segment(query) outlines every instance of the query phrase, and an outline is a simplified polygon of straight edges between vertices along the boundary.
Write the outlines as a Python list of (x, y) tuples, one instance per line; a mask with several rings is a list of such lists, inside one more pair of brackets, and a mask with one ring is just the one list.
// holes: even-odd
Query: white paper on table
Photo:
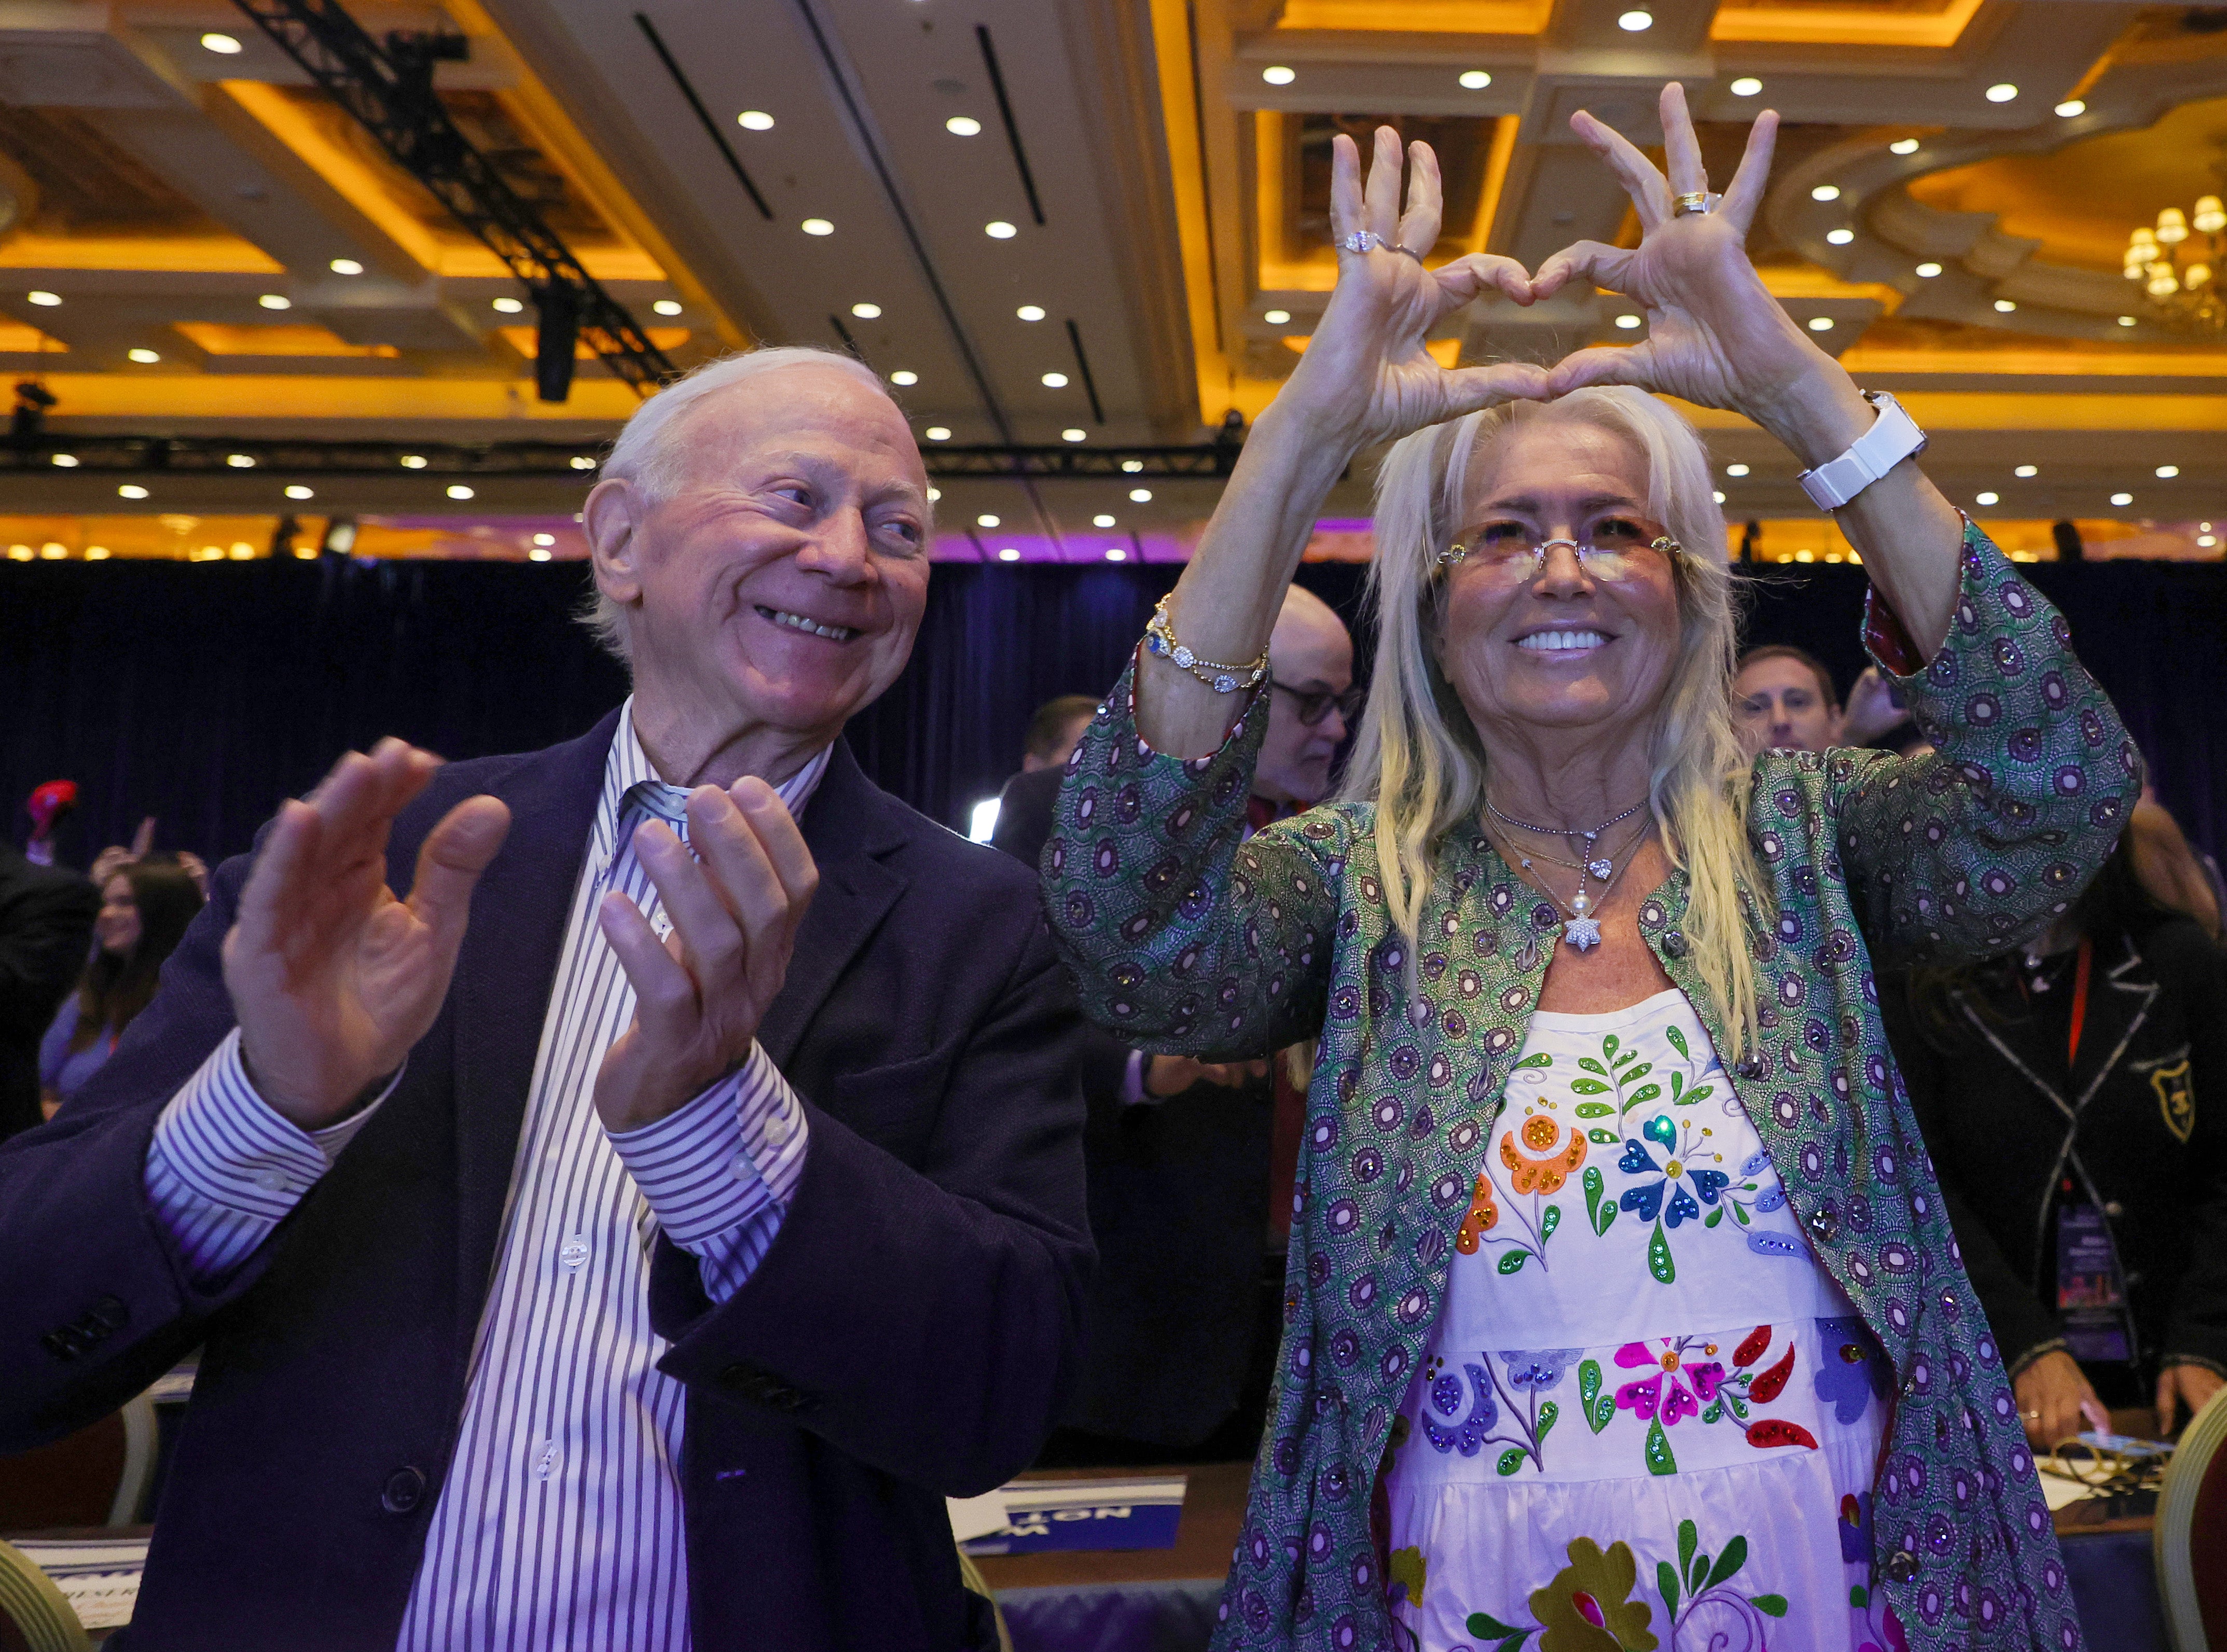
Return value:
[(2074, 1503), (2091, 1499), (2099, 1494), (2097, 1489), (2071, 1477), (2058, 1474), (2045, 1468), (2039, 1470), (2039, 1477), (2047, 1507), (2053, 1514)]
[(148, 1547), (147, 1540), (88, 1538), (85, 1539), (23, 1539), (13, 1545), (54, 1581), (86, 1630), (121, 1627), (131, 1621)]
[(947, 1498), (947, 1504), (954, 1539), (960, 1543), (967, 1542), (1005, 1528), (1008, 1522), (1005, 1489), (1002, 1489), (966, 1499)]

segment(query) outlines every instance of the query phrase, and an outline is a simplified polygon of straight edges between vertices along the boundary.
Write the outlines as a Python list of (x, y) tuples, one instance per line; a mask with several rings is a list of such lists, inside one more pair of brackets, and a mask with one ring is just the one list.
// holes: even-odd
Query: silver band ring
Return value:
[(2027, 1420), (2038, 1420), (2042, 1413), (2038, 1410), (2021, 1411), (2020, 1415)]
[(1356, 253), (1365, 253), (1373, 249), (1391, 245), (1372, 231), (1362, 229), (1352, 232), (1339, 240), (1337, 244), (1342, 250)]
[(1423, 254), (1403, 245), (1395, 245), (1388, 249), (1396, 253), (1404, 255), (1414, 259), (1420, 265), (1423, 261)]
[(1674, 218), (1689, 215), (1707, 215), (1712, 209), (1712, 202), (1708, 191), (1702, 190), (1679, 194), (1674, 199)]

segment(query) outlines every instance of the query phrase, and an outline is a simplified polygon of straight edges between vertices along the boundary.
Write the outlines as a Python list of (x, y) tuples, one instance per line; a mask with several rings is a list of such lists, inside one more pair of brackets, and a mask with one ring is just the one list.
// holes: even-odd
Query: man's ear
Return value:
[(627, 478), (605, 478), (590, 492), (582, 514), (597, 586), (603, 596), (623, 607), (639, 601), (641, 584), (638, 558), (643, 539), (639, 531), (645, 511), (645, 500)]

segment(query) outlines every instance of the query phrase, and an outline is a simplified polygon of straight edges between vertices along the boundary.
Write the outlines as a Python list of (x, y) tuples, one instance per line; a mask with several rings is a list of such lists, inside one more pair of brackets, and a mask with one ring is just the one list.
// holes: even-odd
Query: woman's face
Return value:
[[(1648, 515), (1645, 457), (1630, 442), (1595, 426), (1572, 421), (1535, 418), (1516, 428), (1472, 460), (1458, 539), (1473, 553), (1445, 571), (1435, 651), (1439, 664), (1484, 738), (1559, 730), (1576, 738), (1620, 724), (1640, 725), (1653, 712), (1673, 674), (1682, 629), (1671, 556), (1650, 547), (1668, 529)], [(1554, 545), (1535, 571), (1519, 547), (1557, 539), (1626, 552), (1614, 577), (1585, 565), (1567, 545)]]
[(110, 877), (103, 887), (103, 903), (95, 924), (96, 941), (103, 952), (128, 958), (141, 938), (142, 922), (132, 886), (128, 877), (121, 874)]

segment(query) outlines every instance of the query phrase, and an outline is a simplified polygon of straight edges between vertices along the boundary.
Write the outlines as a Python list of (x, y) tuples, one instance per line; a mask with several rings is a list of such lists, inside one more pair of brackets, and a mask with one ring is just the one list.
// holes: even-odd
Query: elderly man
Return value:
[(917, 817), (865, 779), (839, 733), (904, 667), (924, 605), (929, 522), (922, 466), (902, 414), (865, 368), (820, 352), (771, 349), (711, 365), (640, 408), (586, 507), (603, 630), (630, 660), (634, 696), (584, 738), (539, 753), (448, 766), (396, 742), (344, 759), (309, 799), (284, 805), (252, 859), (222, 868), (209, 906), (100, 1079), (48, 1125), (0, 1151), (0, 1270), (11, 1282), (0, 1338), (0, 1449), (21, 1448), (97, 1417), (205, 1343), (191, 1419), (169, 1475), (130, 1642), (168, 1649), (952, 1648), (993, 1644), (988, 1604), (964, 1591), (942, 1498), (990, 1489), (1027, 1462), (1050, 1424), (1074, 1362), (1087, 1265), (1072, 1010), (1022, 869)]

